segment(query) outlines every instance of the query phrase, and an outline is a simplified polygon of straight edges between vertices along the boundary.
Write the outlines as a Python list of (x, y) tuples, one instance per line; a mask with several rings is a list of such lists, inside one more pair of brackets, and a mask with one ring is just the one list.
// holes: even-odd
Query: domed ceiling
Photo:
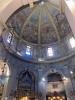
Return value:
[[(38, 63), (40, 62), (47, 63), (60, 61), (68, 58), (75, 54), (75, 49), (74, 41), (75, 43), (74, 36), (68, 22), (64, 12), (62, 12), (62, 11), (59, 7), (52, 3), (47, 0), (41, 0), (38, 2), (34, 2), (34, 4), (32, 5), (24, 5), (24, 6), (20, 8), (11, 15), (8, 19), (6, 23), (7, 27), (2, 37), (3, 37), (3, 41), (6, 48), (10, 53), (16, 56), (21, 59), (26, 61)], [(70, 40), (72, 40), (73, 44), (72, 42), (74, 48), (71, 48)]]
[(25, 6), (16, 11), (8, 20), (6, 24), (7, 24), (8, 28), (13, 28), (16, 36), (25, 41), (30, 42), (28, 43), (41, 44), (47, 44), (54, 43), (54, 42), (62, 40), (63, 38), (72, 33), (72, 32), (69, 25), (67, 20), (64, 14), (65, 13), (61, 13), (59, 8), (51, 3), (49, 2), (41, 1), (43, 2), (38, 3), (38, 2), (34, 4), (35, 5), (31, 8), (30, 6)]

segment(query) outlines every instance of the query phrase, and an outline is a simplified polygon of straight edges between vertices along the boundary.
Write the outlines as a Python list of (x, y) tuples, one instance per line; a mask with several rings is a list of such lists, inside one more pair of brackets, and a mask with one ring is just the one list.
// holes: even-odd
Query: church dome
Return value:
[(72, 33), (72, 32), (69, 25), (65, 15), (64, 13), (61, 13), (61, 9), (53, 4), (47, 1), (48, 2), (43, 1), (38, 3), (38, 2), (34, 4), (32, 8), (31, 7), (27, 5), (23, 7), (18, 10), (8, 19), (7, 24), (8, 28), (11, 28), (12, 27), (15, 32), (16, 36), (20, 38), (25, 41), (35, 44), (48, 44), (53, 43), (57, 41), (62, 41), (60, 40), (64, 38), (68, 35)]
[(33, 3), (29, 5), (25, 5), (20, 8), (13, 13), (8, 19), (6, 22), (7, 29), (3, 35), (3, 40), (6, 47), (8, 51), (12, 53), (20, 58), (24, 60), (36, 62), (47, 62), (51, 63), (57, 61), (61, 61), (59, 60), (65, 59), (73, 55), (74, 55), (74, 49), (72, 49), (70, 42), (73, 42), (73, 47), (75, 47), (75, 42), (73, 34), (67, 19), (64, 11), (58, 6), (54, 4), (47, 0), (43, 0), (41, 1), (33, 2)]

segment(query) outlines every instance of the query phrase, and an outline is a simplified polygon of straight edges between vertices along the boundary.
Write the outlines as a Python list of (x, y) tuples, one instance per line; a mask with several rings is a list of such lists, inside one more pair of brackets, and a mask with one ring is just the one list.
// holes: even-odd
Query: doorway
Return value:
[(64, 83), (62, 77), (59, 73), (55, 72), (57, 73), (51, 73), (47, 75), (47, 89), (46, 100), (67, 100), (66, 94), (64, 86)]

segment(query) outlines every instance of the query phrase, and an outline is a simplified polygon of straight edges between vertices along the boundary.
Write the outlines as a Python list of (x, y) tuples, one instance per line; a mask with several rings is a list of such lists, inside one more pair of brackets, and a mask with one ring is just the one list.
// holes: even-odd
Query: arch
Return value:
[(33, 77), (33, 81), (35, 78), (35, 76), (33, 72), (28, 69), (26, 70), (24, 70), (19, 73), (18, 77), (18, 81), (21, 80), (23, 74), (28, 73)]
[[(28, 3), (31, 2), (35, 2), (40, 0), (16, 0), (18, 1), (12, 0), (1, 0), (0, 3), (0, 10), (1, 8), (0, 13), (1, 17), (0, 15), (0, 21), (5, 23), (7, 21), (8, 17), (12, 15), (15, 11), (24, 5), (30, 4)], [(53, 3), (53, 1), (49, 1), (52, 3)], [(57, 1), (56, 4), (57, 6)], [(17, 5), (16, 6), (16, 4), (17, 4)], [(10, 9), (9, 10), (9, 8), (10, 8)]]
[[(47, 75), (47, 88), (46, 92), (47, 90), (46, 95), (46, 100), (52, 100), (54, 98), (57, 100), (62, 99), (63, 100), (67, 100), (67, 98), (64, 84), (62, 76), (59, 72), (56, 71), (48, 74)], [(58, 99), (58, 97), (59, 97), (59, 98)]]
[[(1, 4), (0, 4), (0, 8), (1, 10), (0, 10), (0, 15), (2, 15), (0, 16), (0, 20), (1, 22), (5, 23), (9, 17), (10, 16), (15, 12), (16, 10), (23, 6), (23, 5), (26, 5), (29, 4), (29, 0), (17, 0), (16, 2), (15, 0), (5, 0), (3, 1), (3, 0), (0, 2)], [(38, 0), (34, 0), (34, 1), (38, 1)], [(33, 0), (32, 0), (33, 1)], [(17, 4), (17, 5), (16, 5)], [(10, 8), (10, 9), (9, 9)]]
[(16, 95), (17, 100), (18, 99), (28, 96), (30, 98), (35, 98), (35, 77), (34, 73), (27, 69), (27, 70), (22, 71), (19, 75), (18, 80), (17, 88)]
[(53, 73), (57, 73), (60, 74), (63, 79), (64, 75), (62, 72), (62, 71), (52, 68), (53, 69), (50, 69), (45, 73), (43, 77), (46, 78), (48, 77), (46, 76)]
[(62, 78), (62, 77), (59, 73), (55, 72), (57, 73), (51, 73), (47, 75), (47, 81), (50, 82), (63, 81)]

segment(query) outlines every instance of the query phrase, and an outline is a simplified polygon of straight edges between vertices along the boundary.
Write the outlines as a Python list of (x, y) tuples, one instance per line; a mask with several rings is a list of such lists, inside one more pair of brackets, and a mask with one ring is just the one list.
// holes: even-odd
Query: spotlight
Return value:
[(73, 71), (70, 71), (71, 74), (73, 74)]
[(63, 80), (68, 80), (68, 78), (64, 77), (63, 76)]
[(42, 81), (45, 82), (46, 81), (45, 78), (42, 78)]
[(44, 1), (43, 1), (39, 4), (44, 5)]

